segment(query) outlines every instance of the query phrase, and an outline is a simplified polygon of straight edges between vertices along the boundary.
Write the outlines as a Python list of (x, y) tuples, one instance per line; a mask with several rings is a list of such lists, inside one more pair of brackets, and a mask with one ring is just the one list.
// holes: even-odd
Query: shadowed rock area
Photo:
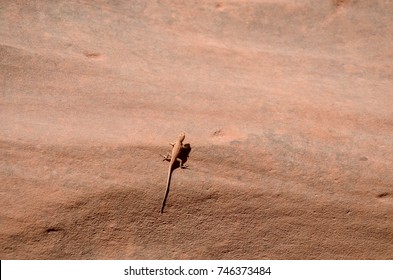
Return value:
[[(0, 259), (393, 259), (393, 1), (338, 0), (314, 0), (151, 1), (59, 0), (23, 1), (0, 0)], [(182, 130), (192, 148), (188, 161), (189, 169), (173, 171), (170, 191), (164, 213), (159, 213), (164, 194), (168, 165), (160, 156), (171, 149), (170, 144)]]

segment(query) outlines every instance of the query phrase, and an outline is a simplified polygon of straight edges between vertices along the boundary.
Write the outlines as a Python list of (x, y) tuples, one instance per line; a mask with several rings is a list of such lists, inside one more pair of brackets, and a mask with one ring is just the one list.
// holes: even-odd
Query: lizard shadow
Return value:
[[(183, 166), (187, 161), (192, 148), (191, 149), (191, 145), (188, 143), (186, 144), (184, 144), (178, 157), (178, 158), (182, 160)], [(178, 168), (180, 167), (180, 163), (179, 161), (175, 161), (174, 163), (173, 170)], [(170, 159), (164, 159), (164, 161), (170, 161)]]
[[(184, 144), (179, 156), (179, 157), (182, 161), (184, 165), (187, 161), (192, 148), (191, 149), (191, 145), (188, 143), (186, 144)], [(178, 168), (179, 166), (179, 162), (177, 162)]]

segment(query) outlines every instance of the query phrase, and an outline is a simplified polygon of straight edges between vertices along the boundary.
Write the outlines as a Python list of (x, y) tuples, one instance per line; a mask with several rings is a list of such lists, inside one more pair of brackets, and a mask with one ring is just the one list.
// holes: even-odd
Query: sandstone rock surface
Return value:
[[(0, 0), (0, 259), (393, 259), (393, 1), (268, 0), (196, 1), (114, 1), (96, 0), (22, 1)], [(168, 167), (159, 155), (170, 150), (169, 142), (174, 141), (181, 130), (186, 132), (186, 142), (191, 144), (189, 170), (175, 170), (164, 215), (159, 213)]]

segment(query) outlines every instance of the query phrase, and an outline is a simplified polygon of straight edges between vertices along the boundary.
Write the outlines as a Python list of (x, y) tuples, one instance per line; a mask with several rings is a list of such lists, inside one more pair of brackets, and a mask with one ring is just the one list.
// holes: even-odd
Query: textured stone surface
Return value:
[[(357, 259), (393, 259), (393, 1), (299, 1), (143, 1), (8, 1), (0, 0), (0, 259)], [(165, 212), (161, 216), (159, 211), (165, 190), (167, 165), (158, 154), (167, 152), (180, 131), (186, 131), (186, 143), (191, 143), (190, 170), (175, 170)]]

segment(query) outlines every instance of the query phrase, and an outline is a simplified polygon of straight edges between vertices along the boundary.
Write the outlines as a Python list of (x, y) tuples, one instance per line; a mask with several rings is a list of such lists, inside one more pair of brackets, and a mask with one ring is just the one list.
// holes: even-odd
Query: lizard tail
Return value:
[(163, 212), (165, 205), (169, 192), (170, 182), (172, 174), (172, 167), (170, 166), (169, 168), (167, 180), (166, 186), (166, 190), (165, 195), (163, 200), (161, 209), (160, 213), (164, 213)]

